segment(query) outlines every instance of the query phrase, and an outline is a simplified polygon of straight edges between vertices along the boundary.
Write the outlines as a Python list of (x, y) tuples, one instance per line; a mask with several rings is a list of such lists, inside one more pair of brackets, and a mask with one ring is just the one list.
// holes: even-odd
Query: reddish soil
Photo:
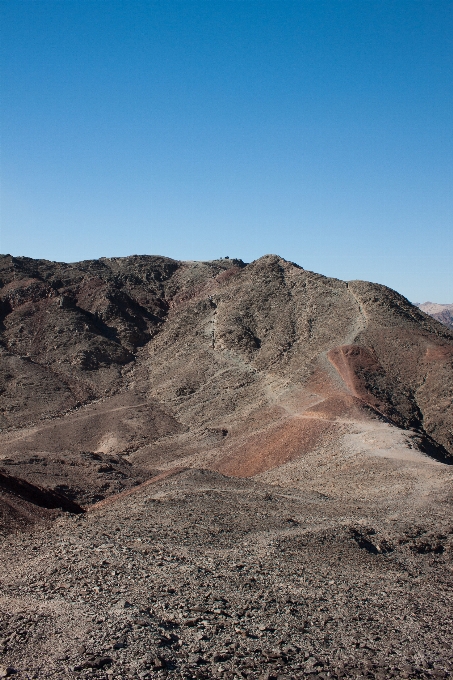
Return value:
[(224, 474), (241, 477), (250, 477), (288, 462), (305, 454), (321, 445), (326, 438), (334, 436), (336, 428), (334, 424), (313, 418), (293, 418), (270, 428), (264, 432), (253, 436), (242, 446), (237, 446), (232, 453), (226, 454), (214, 469)]
[(368, 386), (371, 382), (374, 386), (378, 379), (382, 377), (384, 373), (383, 367), (379, 363), (377, 356), (373, 349), (356, 345), (346, 345), (335, 348), (328, 353), (329, 360), (336, 369), (350, 392), (356, 397), (375, 409), (380, 413), (387, 410), (387, 403), (378, 399), (368, 390)]

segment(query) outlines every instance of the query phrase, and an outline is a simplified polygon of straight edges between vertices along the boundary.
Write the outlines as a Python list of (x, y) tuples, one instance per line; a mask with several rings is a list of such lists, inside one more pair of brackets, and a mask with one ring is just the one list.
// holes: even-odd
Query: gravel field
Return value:
[(415, 515), (396, 506), (383, 508), (341, 504), (323, 495), (227, 478), (215, 472), (188, 470), (82, 515), (62, 515), (48, 530), (7, 537), (2, 545), (0, 649), (4, 668), (17, 678), (212, 678), (449, 678), (453, 673), (452, 635), (453, 593), (453, 530), (451, 498), (427, 504)]

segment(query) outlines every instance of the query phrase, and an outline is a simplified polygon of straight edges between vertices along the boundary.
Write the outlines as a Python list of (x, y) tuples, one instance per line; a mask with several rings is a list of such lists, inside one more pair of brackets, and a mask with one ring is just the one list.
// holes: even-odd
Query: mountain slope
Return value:
[(344, 282), (314, 274), (271, 254), (247, 265), (240, 261), (180, 262), (158, 257), (135, 257), (68, 264), (4, 257), (0, 260), (1, 339), (0, 526), (0, 672), (21, 678), (115, 677), (224, 678), (447, 678), (452, 676), (451, 609), (453, 471), (452, 462), (453, 333), (392, 290), (363, 281)]
[[(30, 456), (39, 452), (43, 461), (57, 453), (82, 460), (87, 451), (99, 456), (118, 456), (141, 470), (137, 483), (143, 480), (143, 469), (153, 471), (175, 465), (210, 468), (230, 475), (253, 476), (290, 464), (317, 451), (328, 452), (359, 428), (366, 439), (370, 422), (375, 424), (378, 438), (383, 436), (382, 423), (405, 430), (409, 447), (442, 458), (453, 454), (453, 334), (390, 288), (361, 281), (344, 282), (307, 271), (273, 254), (246, 265), (242, 261), (178, 262), (162, 257), (137, 256), (67, 264), (3, 256), (0, 262), (1, 348), (1, 467), (22, 461), (15, 471), (26, 480), (31, 473)], [(92, 476), (96, 500), (115, 492), (118, 486)], [(50, 489), (62, 484), (53, 472), (45, 477)], [(81, 501), (73, 477), (68, 486), (72, 499)], [(35, 462), (32, 469), (37, 472), (44, 463)]]

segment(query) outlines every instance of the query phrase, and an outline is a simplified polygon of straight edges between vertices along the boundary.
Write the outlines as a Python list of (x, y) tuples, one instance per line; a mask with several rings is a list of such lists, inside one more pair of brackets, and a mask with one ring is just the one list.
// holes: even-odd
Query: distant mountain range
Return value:
[(453, 331), (453, 304), (441, 304), (429, 302), (424, 303), (415, 303), (421, 310), (428, 314), (432, 317), (446, 326)]

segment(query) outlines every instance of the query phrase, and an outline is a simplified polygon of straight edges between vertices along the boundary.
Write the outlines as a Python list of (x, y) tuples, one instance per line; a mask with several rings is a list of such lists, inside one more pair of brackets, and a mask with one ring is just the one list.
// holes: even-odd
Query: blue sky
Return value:
[(227, 255), (250, 261), (271, 251), (320, 273), (345, 279), (366, 279), (389, 285), (415, 301), (453, 302), (453, 3), (441, 1), (335, 1), (235, 0), (206, 2), (85, 0), (3, 0), (1, 7), (1, 252), (64, 261), (134, 254), (161, 254), (180, 259), (210, 259)]

